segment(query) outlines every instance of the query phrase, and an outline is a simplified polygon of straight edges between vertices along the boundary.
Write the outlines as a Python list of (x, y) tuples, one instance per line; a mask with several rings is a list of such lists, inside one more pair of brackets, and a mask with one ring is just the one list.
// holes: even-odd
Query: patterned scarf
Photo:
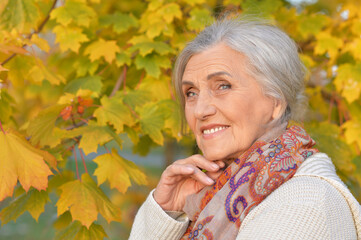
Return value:
[(292, 126), (285, 130), (285, 124), (279, 128), (273, 130), (266, 135), (256, 141), (250, 148), (237, 159), (232, 162), (219, 177), (213, 186), (208, 186), (202, 189), (199, 193), (191, 195), (187, 197), (185, 206), (183, 209), (191, 221), (187, 231), (181, 239), (185, 240), (188, 239), (235, 239), (242, 222), (249, 212), (266, 198), (270, 194), (294, 175), (298, 167), (305, 159), (318, 151), (311, 148), (315, 143), (307, 133), (300, 126)]

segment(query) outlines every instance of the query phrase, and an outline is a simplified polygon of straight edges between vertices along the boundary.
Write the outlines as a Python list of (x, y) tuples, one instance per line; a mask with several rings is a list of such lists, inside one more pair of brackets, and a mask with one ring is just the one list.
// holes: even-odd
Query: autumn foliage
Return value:
[[(186, 43), (215, 18), (226, 13), (230, 16), (239, 13), (255, 14), (269, 19), (287, 32), (300, 46), (301, 57), (309, 71), (306, 81), (310, 109), (305, 118), (305, 126), (317, 143), (320, 150), (330, 155), (336, 166), (339, 174), (357, 198), (361, 201), (361, 56), (361, 21), (360, 2), (356, 0), (322, 0), (296, 7), (284, 0), (226, 0), (222, 1), (190, 0), (150, 0), (146, 1), (88, 0), (1, 0), (0, 5), (0, 202), (7, 200), (0, 213), (2, 226), (27, 211), (37, 220), (47, 203), (56, 206), (58, 219), (54, 223), (57, 239), (102, 239), (107, 236), (102, 225), (97, 221), (100, 215), (109, 223), (113, 221), (122, 221), (120, 208), (99, 186), (104, 185), (126, 196), (130, 184), (147, 185), (147, 176), (129, 159), (125, 159), (120, 150), (124, 141), (131, 141), (134, 153), (147, 154), (153, 146), (162, 145), (169, 139), (181, 140), (181, 116), (171, 84), (172, 67), (176, 56)], [(85, 156), (97, 152), (93, 161), (97, 166), (93, 172), (88, 171)], [(56, 201), (50, 201), (49, 195), (55, 195)], [(75, 169), (68, 163), (75, 160)], [(109, 143), (117, 148), (108, 149)]]

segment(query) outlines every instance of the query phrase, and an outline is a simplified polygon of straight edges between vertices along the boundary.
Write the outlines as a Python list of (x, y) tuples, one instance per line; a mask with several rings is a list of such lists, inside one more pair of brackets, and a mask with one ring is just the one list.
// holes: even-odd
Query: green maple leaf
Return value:
[(205, 26), (210, 24), (213, 20), (210, 11), (204, 8), (195, 8), (190, 11), (190, 18), (187, 19), (187, 26), (189, 30), (193, 30), (198, 31), (202, 30)]
[(62, 26), (67, 26), (71, 23), (74, 23), (79, 26), (89, 27), (91, 20), (95, 18), (97, 16), (96, 15), (95, 11), (84, 3), (79, 1), (69, 0), (67, 0), (64, 5), (55, 9), (51, 12), (51, 19), (55, 19), (58, 23), (64, 25)]
[(76, 62), (74, 63), (74, 67), (76, 70), (77, 77), (82, 77), (88, 74), (92, 76), (95, 73), (99, 66), (99, 61), (90, 61), (90, 59), (86, 57), (78, 57)]
[(132, 15), (130, 14), (126, 14), (118, 12), (115, 13), (110, 15), (108, 15), (102, 16), (99, 20), (100, 24), (107, 27), (112, 25), (113, 27), (114, 32), (119, 34), (125, 32), (130, 28), (133, 27), (137, 27), (138, 25), (137, 19)]
[(147, 41), (145, 42), (141, 42), (136, 44), (129, 49), (129, 51), (135, 52), (133, 51), (139, 50), (140, 55), (144, 56), (143, 57), (153, 52), (153, 51), (157, 52), (161, 55), (163, 55), (174, 52), (172, 48), (167, 44), (163, 42), (156, 41), (154, 42)]
[(148, 76), (143, 79), (143, 81), (139, 87), (139, 90), (150, 92), (150, 95), (153, 99), (158, 100), (170, 99), (171, 98), (170, 77), (165, 75), (161, 75), (159, 78), (155, 78)]
[(64, 91), (67, 92), (74, 94), (75, 94), (81, 89), (86, 90), (90, 90), (96, 94), (100, 94), (103, 84), (101, 80), (101, 77), (97, 76), (90, 76), (86, 77), (75, 79), (71, 81), (64, 87)]
[(322, 29), (324, 27), (328, 24), (329, 24), (330, 20), (327, 16), (319, 14), (308, 14), (306, 15), (301, 15), (299, 19), (299, 23), (298, 28), (299, 26), (299, 31), (303, 37), (314, 36), (318, 34)]
[(278, 10), (283, 4), (281, 0), (267, 0), (257, 1), (249, 0), (245, 0), (242, 4), (243, 9), (245, 9), (245, 12), (248, 14), (255, 14), (265, 16), (263, 17), (268, 16), (272, 13)]
[(13, 109), (12, 104), (16, 103), (15, 102), (13, 98), (8, 93), (6, 89), (2, 89), (0, 92), (0, 120), (2, 124), (7, 123), (9, 122), (11, 118), (13, 113)]
[(161, 15), (165, 21), (169, 24), (169, 23), (173, 22), (174, 18), (182, 19), (182, 13), (180, 9), (180, 6), (176, 3), (168, 3), (163, 6), (157, 11), (159, 15)]
[(107, 221), (109, 224), (112, 221), (120, 221), (121, 214), (120, 213), (120, 209), (110, 202), (110, 201), (100, 188), (96, 184), (92, 178), (87, 174), (82, 174), (81, 181), (77, 180), (73, 181), (63, 184), (60, 188), (62, 192), (58, 201), (56, 205), (57, 209), (58, 216), (69, 210), (72, 216), (73, 221), (76, 220), (80, 221), (82, 225), (86, 226), (89, 229), (91, 225), (97, 218), (98, 214), (101, 214)]
[(152, 96), (151, 95), (149, 91), (145, 90), (132, 90), (128, 92), (127, 93), (124, 97), (123, 101), (133, 109), (135, 109), (138, 105), (138, 107), (142, 106), (150, 101)]
[(119, 53), (117, 53), (116, 56), (116, 65), (119, 67), (123, 66), (125, 64), (129, 66), (131, 65), (131, 59), (129, 55), (123, 52)]
[(352, 64), (344, 64), (339, 67), (337, 71), (338, 72), (336, 77), (333, 83), (336, 87), (336, 88), (346, 100), (350, 103), (356, 100), (360, 97), (361, 91), (361, 63), (358, 63), (354, 65)]
[(149, 152), (151, 148), (157, 146), (152, 140), (149, 136), (150, 135), (144, 135), (146, 136), (141, 136), (138, 141), (136, 145), (134, 145), (132, 151), (134, 154), (136, 153), (140, 155), (141, 156), (146, 156)]
[(122, 144), (122, 141), (117, 134), (115, 134), (109, 126), (100, 126), (95, 123), (96, 122), (90, 121), (89, 121), (87, 126), (82, 127), (74, 130), (70, 134), (69, 136), (73, 136), (82, 135), (82, 137), (79, 144), (79, 148), (82, 148), (85, 154), (88, 154), (92, 152), (97, 152), (98, 145), (102, 145), (108, 142), (113, 139), (118, 143), (121, 148)]
[[(102, 226), (94, 223), (92, 223), (88, 230), (85, 226), (83, 226), (79, 221), (75, 221), (70, 224), (64, 229), (60, 231), (56, 232), (55, 239), (56, 240), (85, 240), (89, 239), (94, 240), (103, 240), (103, 239), (108, 237), (104, 230)], [(70, 223), (71, 221), (71, 215), (70, 217)]]
[(320, 123), (307, 123), (305, 126), (307, 131), (316, 142), (315, 148), (317, 148), (320, 152), (324, 152), (328, 154), (339, 170), (345, 173), (349, 173), (353, 171), (353, 166), (351, 162), (352, 156), (352, 152), (349, 146), (343, 140), (339, 138), (341, 128), (335, 124), (331, 124), (327, 122), (322, 122)]
[(125, 193), (131, 184), (130, 178), (139, 185), (146, 185), (147, 183), (146, 177), (144, 173), (140, 171), (136, 164), (121, 157), (115, 149), (111, 149), (111, 153), (101, 155), (92, 160), (98, 164), (98, 168), (94, 171), (94, 175), (97, 176), (98, 182), (99, 185), (103, 183), (108, 180), (111, 188), (116, 188), (120, 193)]
[(7, 65), (7, 66), (10, 70), (8, 73), (8, 77), (11, 82), (14, 86), (19, 87), (24, 85), (24, 80), (29, 73), (31, 68), (35, 65), (35, 62), (33, 58), (29, 56), (24, 56), (16, 55)]
[(159, 13), (155, 12), (144, 12), (140, 20), (140, 27), (139, 32), (145, 32), (146, 36), (150, 39), (153, 39), (161, 34), (164, 30), (168, 28), (169, 26), (162, 18), (162, 17)]
[(64, 105), (55, 105), (44, 110), (39, 113), (38, 116), (31, 120), (27, 129), (27, 133), (31, 136), (30, 142), (35, 145), (39, 144), (43, 146), (49, 145), (47, 146), (53, 147), (60, 143), (60, 136), (58, 132), (54, 132), (55, 127), (55, 123), (61, 111), (64, 107)]
[(39, 191), (35, 189), (31, 189), (26, 193), (24, 193), (18, 197), (0, 212), (0, 218), (2, 222), (2, 225), (7, 223), (12, 220), (17, 221), (15, 220), (27, 210), (37, 222), (39, 216), (44, 210), (45, 204), (50, 201), (47, 191)]
[(0, 24), (0, 28), (4, 28), (10, 31), (14, 29), (18, 30), (20, 32), (29, 32), (32, 28), (36, 28), (40, 19), (40, 13), (36, 1), (32, 0), (9, 0), (4, 8), (5, 10), (1, 13), (0, 17), (1, 21)]
[(139, 110), (140, 120), (140, 124), (141, 128), (144, 133), (149, 135), (152, 140), (156, 143), (160, 145), (163, 145), (163, 141), (164, 141), (163, 135), (161, 131), (163, 129), (164, 125), (164, 115), (165, 113), (155, 104), (150, 103), (146, 105), (140, 109)]
[(161, 72), (160, 67), (166, 68), (170, 68), (170, 62), (169, 58), (165, 56), (161, 56), (154, 54), (150, 54), (146, 56), (144, 56), (138, 55), (135, 60), (135, 64), (138, 70), (139, 69), (145, 69), (148, 75), (153, 76), (153, 77), (158, 78)]
[(168, 99), (167, 100), (163, 100), (159, 102), (159, 106), (165, 114), (165, 123), (164, 128), (168, 128), (170, 131), (172, 136), (178, 140), (180, 140), (182, 136), (181, 133), (181, 119), (182, 117), (180, 107), (178, 103), (172, 100)]
[(81, 45), (81, 43), (86, 42), (89, 40), (86, 35), (82, 33), (82, 29), (78, 27), (66, 27), (61, 25), (57, 25), (59, 26), (54, 27), (53, 31), (56, 35), (56, 42), (59, 43), (61, 51), (64, 52), (68, 50), (74, 51), (74, 52), (78, 53), (78, 51)]
[(117, 98), (109, 98), (105, 96), (101, 99), (101, 104), (102, 106), (94, 111), (94, 115), (97, 119), (99, 124), (101, 125), (105, 125), (108, 123), (112, 124), (117, 131), (117, 133), (119, 133), (123, 132), (123, 125), (125, 124), (132, 125), (133, 119), (131, 115), (131, 113), (128, 107), (124, 105), (121, 99)]
[(103, 57), (108, 63), (112, 63), (112, 62), (116, 57), (116, 53), (120, 53), (120, 49), (115, 40), (110, 40), (108, 41), (103, 39), (99, 39), (99, 40), (92, 43), (88, 46), (87, 47), (84, 52), (85, 55), (90, 55), (90, 60), (93, 61), (97, 60)]

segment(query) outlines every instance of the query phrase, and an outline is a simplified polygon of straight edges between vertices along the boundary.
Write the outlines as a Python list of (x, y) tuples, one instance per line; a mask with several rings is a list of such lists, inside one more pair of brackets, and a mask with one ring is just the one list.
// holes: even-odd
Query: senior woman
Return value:
[(182, 104), (186, 120), (203, 155), (195, 155), (176, 161), (165, 170), (155, 190), (151, 192), (146, 201), (137, 213), (129, 239), (296, 239), (361, 239), (361, 207), (336, 174), (333, 164), (326, 154), (320, 153), (313, 147), (315, 143), (301, 127), (296, 125), (287, 127), (289, 120), (298, 120), (303, 111), (305, 102), (304, 91), (304, 67), (299, 59), (295, 43), (282, 31), (276, 27), (260, 21), (230, 20), (221, 20), (208, 27), (186, 46), (177, 59), (174, 72), (174, 84)]

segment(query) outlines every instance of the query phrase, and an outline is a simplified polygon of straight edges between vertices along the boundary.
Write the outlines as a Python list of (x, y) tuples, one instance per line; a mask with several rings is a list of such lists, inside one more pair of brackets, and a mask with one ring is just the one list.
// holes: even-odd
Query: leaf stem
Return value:
[(126, 77), (127, 69), (126, 64), (123, 69), (123, 90), (124, 96), (126, 93)]
[(109, 154), (111, 154), (111, 153), (108, 148), (107, 148), (105, 144), (104, 143), (104, 147)]
[(110, 97), (114, 96), (119, 89), (122, 83), (125, 79), (125, 77), (127, 70), (127, 66), (125, 65), (123, 69), (123, 71), (118, 78), (110, 95), (108, 96)]
[[(57, 0), (54, 0), (54, 1), (46, 17), (41, 23), (38, 27), (37, 30), (27, 36), (27, 39), (31, 39), (32, 35), (37, 34), (42, 31), (43, 28), (47, 22), (50, 18), (50, 14), (55, 7), (57, 2)], [(4, 65), (17, 55), (18, 54), (14, 53), (13, 54), (3, 61), (0, 65)], [(28, 45), (26, 44), (25, 44), (21, 47), (24, 48)]]
[(142, 82), (144, 78), (145, 73), (143, 70), (139, 81), (136, 87), (136, 89), (139, 89), (140, 85)]
[(88, 173), (87, 167), (85, 162), (84, 155), (81, 149), (79, 147), (79, 150), (81, 157), (84, 168), (86, 173)]
[(76, 149), (74, 145), (73, 152), (76, 165), (76, 171), (78, 180), (80, 180), (79, 172), (78, 168), (78, 164), (77, 160)]
[(1, 121), (0, 122), (0, 126), (1, 130), (4, 134), (5, 136), (6, 134), (3, 128)]

